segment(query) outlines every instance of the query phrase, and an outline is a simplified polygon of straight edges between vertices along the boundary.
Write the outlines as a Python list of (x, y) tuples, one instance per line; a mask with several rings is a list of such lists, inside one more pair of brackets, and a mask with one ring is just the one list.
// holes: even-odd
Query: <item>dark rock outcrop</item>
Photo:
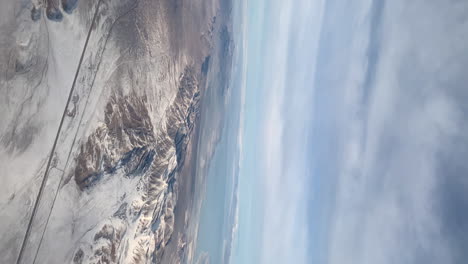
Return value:
[[(177, 172), (184, 162), (187, 146), (198, 115), (200, 94), (196, 74), (192, 67), (186, 67), (180, 78), (177, 93), (171, 105), (166, 109), (165, 117), (158, 126), (152, 124), (147, 107), (146, 97), (133, 94), (126, 96), (113, 95), (105, 108), (105, 114), (104, 123), (95, 130), (81, 147), (77, 160), (74, 180), (81, 190), (93, 191), (92, 186), (99, 184), (104, 177), (116, 177), (115, 171), (120, 170), (125, 177), (141, 177), (138, 189), (141, 196), (136, 199), (138, 205), (125, 202), (121, 205), (111, 218), (113, 223), (118, 222), (117, 226), (104, 225), (94, 236), (95, 247), (91, 256), (84, 252), (84, 258), (97, 260), (108, 263), (116, 263), (120, 253), (124, 259), (130, 259), (134, 264), (146, 259), (150, 259), (152, 263), (160, 263), (164, 253), (164, 249), (171, 239), (175, 220), (173, 211), (177, 201)], [(115, 251), (123, 241), (124, 236), (131, 240), (133, 249)], [(152, 237), (154, 247), (148, 252), (148, 237)], [(98, 241), (106, 240), (106, 247), (100, 246)], [(142, 244), (138, 243), (140, 235), (144, 239)], [(126, 234), (127, 229), (132, 230), (130, 234)], [(132, 228), (128, 225), (137, 225)]]

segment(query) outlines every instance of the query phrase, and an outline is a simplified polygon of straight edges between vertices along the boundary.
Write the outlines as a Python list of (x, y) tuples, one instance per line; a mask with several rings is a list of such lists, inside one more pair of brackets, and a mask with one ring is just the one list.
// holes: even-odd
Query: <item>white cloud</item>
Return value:
[[(263, 208), (261, 263), (307, 263), (308, 245), (307, 199), (309, 195), (305, 181), (305, 172), (310, 164), (304, 156), (306, 150), (304, 137), (308, 124), (302, 124), (310, 113), (303, 114), (310, 105), (311, 85), (304, 83), (308, 75), (313, 74), (313, 69), (307, 68), (310, 63), (309, 57), (315, 57), (315, 51), (314, 47), (303, 45), (306, 37), (308, 43), (316, 43), (320, 28), (322, 1), (296, 1), (292, 2), (278, 1), (270, 5), (269, 21), (265, 23), (268, 28), (264, 43), (264, 67), (260, 69), (263, 100), (261, 112), (263, 117), (261, 127), (259, 147), (260, 165), (261, 200)], [(290, 51), (298, 49), (307, 56), (291, 58)], [(300, 35), (302, 41), (290, 37), (297, 32), (313, 34), (307, 37)], [(291, 104), (291, 98), (297, 98), (296, 105)]]
[[(329, 263), (383, 264), (388, 263), (458, 263), (463, 255), (457, 247), (466, 248), (467, 227), (463, 226), (454, 227), (465, 234), (455, 236), (448, 231), (451, 227), (446, 225), (447, 217), (440, 210), (448, 202), (464, 205), (459, 201), (440, 201), (451, 190), (439, 187), (445, 180), (458, 182), (466, 171), (459, 167), (460, 176), (450, 176), (441, 171), (441, 156), (449, 155), (455, 164), (459, 158), (452, 155), (451, 141), (457, 139), (462, 146), (468, 147), (468, 138), (461, 135), (465, 128), (461, 106), (468, 98), (455, 98), (463, 92), (467, 78), (460, 74), (468, 61), (468, 57), (462, 44), (455, 41), (468, 38), (466, 19), (460, 21), (460, 15), (466, 15), (461, 6), (423, 1), (386, 1), (380, 31), (380, 46), (369, 102), (364, 111), (359, 99), (363, 93), (358, 89), (363, 87), (360, 76), (367, 72), (355, 71), (361, 68), (368, 53), (354, 51), (347, 66), (352, 73), (347, 80), (337, 85), (344, 88), (344, 98), (336, 99), (335, 102), (346, 102), (335, 110), (339, 116), (343, 151), (342, 160), (337, 161), (340, 171), (336, 206), (331, 230), (328, 257)], [(366, 50), (366, 43), (370, 43), (361, 32), (356, 32), (354, 41)], [(460, 219), (466, 219), (467, 215), (462, 215)], [(468, 208), (456, 208), (463, 211)]]

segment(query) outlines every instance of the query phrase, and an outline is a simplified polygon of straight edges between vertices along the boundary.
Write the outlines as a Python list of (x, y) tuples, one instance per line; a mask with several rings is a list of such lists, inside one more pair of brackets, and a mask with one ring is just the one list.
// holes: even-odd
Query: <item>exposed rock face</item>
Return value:
[(154, 150), (149, 148), (154, 148), (155, 136), (145, 103), (147, 102), (147, 97), (139, 97), (134, 94), (123, 96), (112, 95), (105, 109), (105, 122), (89, 137), (87, 142), (81, 146), (81, 148), (75, 172), (75, 180), (81, 189), (89, 187), (104, 173), (108, 173), (117, 169), (117, 166), (129, 166), (137, 160), (151, 162), (154, 155)]
[(105, 177), (115, 177), (114, 173), (118, 170), (123, 170), (126, 177), (140, 177), (138, 195), (128, 206), (125, 202), (106, 223), (95, 233), (91, 251), (81, 248), (77, 249), (74, 258), (75, 263), (91, 263), (95, 262), (112, 263), (125, 259), (125, 263), (146, 263), (150, 260), (154, 263), (159, 263), (163, 254), (165, 246), (171, 237), (174, 223), (174, 207), (177, 201), (177, 170), (183, 163), (188, 140), (198, 114), (199, 102), (199, 88), (193, 67), (187, 67), (180, 78), (178, 92), (171, 106), (167, 109), (165, 118), (161, 124), (152, 124), (146, 108), (146, 97), (112, 95), (105, 109), (105, 122), (92, 133), (81, 147), (75, 172), (75, 180), (81, 190), (92, 192), (92, 187)]
[(48, 19), (52, 21), (58, 21), (56, 22), (62, 21), (63, 15), (62, 10), (68, 14), (71, 14), (78, 4), (78, 0), (42, 0), (44, 1), (37, 0), (33, 0), (33, 6), (31, 10), (31, 18), (34, 22), (41, 18), (42, 9), (45, 9), (45, 12)]
[[(180, 219), (174, 211), (179, 195), (178, 190), (182, 182), (180, 172), (199, 111), (199, 102), (209, 65), (213, 60), (211, 39), (213, 19), (219, 8), (219, 0), (115, 0), (19, 0), (2, 3), (0, 23), (0, 59), (8, 63), (1, 64), (0, 91), (0, 115), (3, 121), (0, 125), (0, 170), (6, 172), (2, 177), (2, 191), (0, 195), (0, 216), (2, 220), (0, 243), (0, 263), (13, 263), (22, 255), (22, 263), (139, 263), (180, 262), (180, 258), (164, 259), (173, 243), (178, 244), (183, 230), (173, 230), (176, 220)], [(189, 205), (180, 203), (176, 212), (190, 210)], [(184, 238), (179, 247), (187, 245)], [(29, 235), (25, 230), (31, 226)]]

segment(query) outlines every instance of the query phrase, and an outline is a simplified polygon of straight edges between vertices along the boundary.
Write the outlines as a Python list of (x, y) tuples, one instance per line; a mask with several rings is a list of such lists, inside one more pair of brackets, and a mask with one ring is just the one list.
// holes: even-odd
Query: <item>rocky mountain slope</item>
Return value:
[[(56, 0), (40, 1), (21, 0), (2, 3), (0, 23), (0, 56), (1, 62), (0, 91), (0, 169), (1, 173), (0, 216), (2, 220), (0, 227), (0, 263), (128, 263), (159, 263), (172, 236), (175, 219), (174, 210), (177, 203), (180, 168), (184, 161), (198, 115), (205, 82), (206, 66), (202, 66), (212, 49), (216, 17), (220, 7), (217, 1), (152, 0), (140, 1), (121, 0), (117, 1)], [(171, 263), (178, 263), (181, 259), (171, 259)]]

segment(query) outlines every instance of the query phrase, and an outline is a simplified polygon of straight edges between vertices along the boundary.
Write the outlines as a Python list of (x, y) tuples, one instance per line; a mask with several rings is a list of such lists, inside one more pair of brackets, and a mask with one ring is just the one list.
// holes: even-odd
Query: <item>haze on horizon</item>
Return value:
[(466, 263), (468, 242), (468, 167), (465, 161), (468, 148), (467, 126), (468, 100), (466, 69), (468, 65), (468, 3), (461, 1), (356, 1), (322, 0), (266, 1), (242, 1), (242, 17), (237, 21), (244, 30), (236, 37), (240, 46), (244, 74), (240, 83), (244, 95), (241, 126), (238, 224), (230, 263), (354, 263), (358, 264), (415, 263)]

